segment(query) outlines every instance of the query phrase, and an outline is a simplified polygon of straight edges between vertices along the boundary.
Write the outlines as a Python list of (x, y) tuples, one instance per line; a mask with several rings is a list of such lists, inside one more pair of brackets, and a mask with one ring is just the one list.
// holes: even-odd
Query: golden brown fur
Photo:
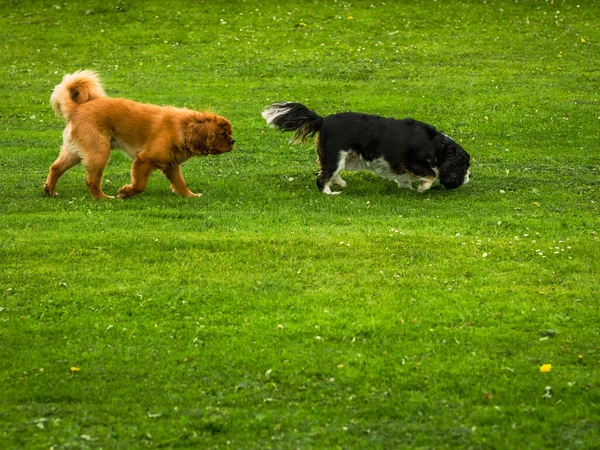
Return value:
[(117, 197), (124, 198), (138, 194), (146, 188), (149, 176), (156, 169), (160, 169), (170, 182), (173, 192), (189, 197), (202, 195), (193, 193), (188, 189), (179, 166), (190, 157), (224, 153), (232, 150), (235, 141), (232, 137), (232, 129), (229, 120), (209, 112), (198, 112), (182, 108), (166, 107), (140, 103), (125, 99), (107, 97), (96, 74), (88, 69), (65, 76), (60, 84), (56, 86), (51, 97), (51, 105), (58, 116), (65, 118), (68, 122), (63, 134), (63, 144), (58, 158), (51, 167), (43, 191), (50, 196), (55, 196), (58, 179), (70, 168), (82, 161), (86, 171), (86, 182), (94, 198), (113, 198), (104, 194), (101, 187), (103, 171), (110, 157), (111, 149), (120, 148), (133, 159), (131, 171), (131, 183), (120, 188)]

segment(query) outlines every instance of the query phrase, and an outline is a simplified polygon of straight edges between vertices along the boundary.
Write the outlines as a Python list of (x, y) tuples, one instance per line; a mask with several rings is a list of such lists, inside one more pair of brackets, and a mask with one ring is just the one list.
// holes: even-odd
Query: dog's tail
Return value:
[(324, 119), (316, 113), (300, 103), (286, 102), (274, 103), (266, 108), (261, 115), (266, 119), (268, 125), (283, 131), (297, 131), (290, 141), (304, 143), (306, 139), (319, 133)]
[(61, 117), (68, 120), (75, 109), (81, 104), (94, 99), (107, 96), (96, 73), (90, 70), (82, 70), (64, 76), (62, 82), (55, 87), (50, 99), (51, 105), (57, 116)]

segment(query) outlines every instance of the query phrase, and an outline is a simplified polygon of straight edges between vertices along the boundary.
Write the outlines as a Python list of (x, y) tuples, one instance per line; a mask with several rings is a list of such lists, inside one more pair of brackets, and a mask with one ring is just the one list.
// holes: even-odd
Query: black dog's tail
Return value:
[(319, 133), (323, 122), (323, 118), (305, 106), (299, 103), (287, 102), (275, 103), (269, 106), (263, 111), (262, 115), (266, 120), (268, 125), (283, 131), (297, 131), (290, 141), (305, 143), (306, 139)]

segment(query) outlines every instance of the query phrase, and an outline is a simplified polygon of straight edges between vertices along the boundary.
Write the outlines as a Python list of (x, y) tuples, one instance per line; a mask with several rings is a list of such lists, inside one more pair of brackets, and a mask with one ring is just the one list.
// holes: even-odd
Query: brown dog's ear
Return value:
[(206, 155), (212, 152), (216, 133), (216, 125), (214, 120), (210, 117), (204, 117), (195, 119), (187, 125), (185, 133), (185, 145), (194, 155)]

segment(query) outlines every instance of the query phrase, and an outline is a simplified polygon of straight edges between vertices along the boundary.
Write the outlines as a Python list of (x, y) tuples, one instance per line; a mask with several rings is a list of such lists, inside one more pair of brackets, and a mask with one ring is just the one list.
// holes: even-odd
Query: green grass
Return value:
[[(133, 448), (596, 448), (600, 440), (599, 213), (600, 8), (592, 1), (382, 2), (298, 1), (106, 2), (3, 1), (0, 5), (1, 62), (0, 151), (0, 449)], [(98, 70), (109, 94), (146, 102), (212, 110), (231, 119), (238, 144), (231, 154), (189, 161), (182, 170), (191, 190), (205, 194), (200, 200), (174, 196), (162, 175), (154, 174), (145, 193), (126, 201), (91, 201), (82, 167), (75, 167), (58, 182), (59, 198), (44, 198), (42, 184), (58, 152), (64, 125), (49, 108), (49, 94), (65, 73), (85, 68)], [(288, 144), (287, 137), (268, 128), (259, 114), (265, 105), (280, 100), (301, 101), (323, 115), (349, 110), (429, 121), (462, 143), (472, 157), (472, 183), (452, 192), (436, 187), (424, 195), (396, 188), (393, 183), (365, 172), (347, 174), (348, 187), (341, 196), (329, 197), (316, 191), (314, 148)], [(116, 152), (105, 173), (104, 191), (111, 196), (129, 179), (130, 160)], [(539, 372), (542, 364), (553, 364), (550, 373)]]

